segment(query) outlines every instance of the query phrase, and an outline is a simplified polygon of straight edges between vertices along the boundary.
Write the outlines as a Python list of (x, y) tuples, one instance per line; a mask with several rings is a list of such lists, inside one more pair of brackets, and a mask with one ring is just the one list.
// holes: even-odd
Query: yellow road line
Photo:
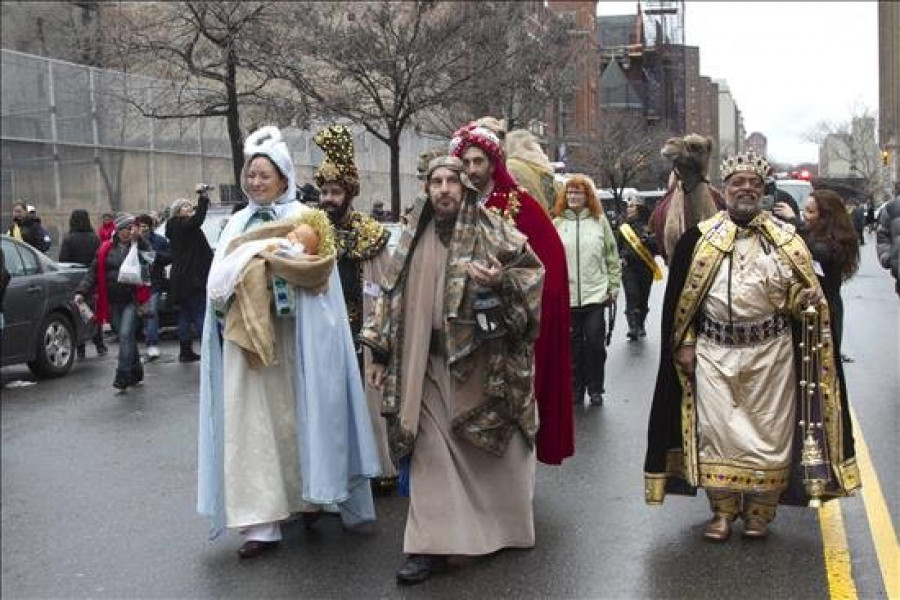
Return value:
[(856, 415), (851, 407), (851, 415), (854, 425), (854, 433), (856, 456), (862, 482), (862, 496), (881, 571), (887, 599), (900, 599), (900, 549), (897, 538), (882, 490)]
[(840, 506), (837, 500), (823, 504), (818, 512), (819, 520), (823, 541), (824, 554), (829, 593), (829, 597), (833, 600), (855, 600), (859, 597), (852, 577), (850, 555)]

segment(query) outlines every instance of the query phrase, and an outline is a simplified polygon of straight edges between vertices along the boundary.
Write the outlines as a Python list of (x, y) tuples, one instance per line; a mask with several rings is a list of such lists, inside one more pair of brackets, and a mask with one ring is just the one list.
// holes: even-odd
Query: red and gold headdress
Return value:
[(503, 163), (505, 157), (502, 142), (497, 134), (491, 129), (476, 122), (472, 122), (460, 128), (454, 133), (450, 143), (450, 155), (461, 157), (468, 147), (474, 145), (485, 151), (494, 163)]
[(343, 125), (334, 124), (327, 127), (315, 135), (314, 142), (326, 153), (325, 160), (315, 169), (314, 176), (316, 186), (320, 188), (326, 183), (336, 183), (342, 186), (351, 199), (359, 194), (359, 177), (357, 168), (355, 164), (355, 157), (352, 132)]

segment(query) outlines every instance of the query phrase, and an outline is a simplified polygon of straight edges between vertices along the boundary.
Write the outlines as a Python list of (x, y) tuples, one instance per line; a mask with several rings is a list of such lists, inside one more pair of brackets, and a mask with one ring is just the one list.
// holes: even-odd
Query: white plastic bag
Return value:
[(137, 244), (133, 243), (125, 259), (120, 267), (117, 279), (119, 283), (130, 285), (140, 285), (143, 283), (141, 273), (141, 267)]

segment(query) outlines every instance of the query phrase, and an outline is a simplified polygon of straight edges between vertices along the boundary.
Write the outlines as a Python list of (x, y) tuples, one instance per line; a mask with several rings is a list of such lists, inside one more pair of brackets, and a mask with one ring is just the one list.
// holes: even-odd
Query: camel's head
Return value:
[(708, 175), (709, 165), (713, 144), (711, 139), (697, 134), (689, 134), (681, 138), (674, 137), (667, 140), (661, 151), (662, 156), (672, 161), (674, 169), (682, 179), (686, 177), (697, 177), (704, 178)]

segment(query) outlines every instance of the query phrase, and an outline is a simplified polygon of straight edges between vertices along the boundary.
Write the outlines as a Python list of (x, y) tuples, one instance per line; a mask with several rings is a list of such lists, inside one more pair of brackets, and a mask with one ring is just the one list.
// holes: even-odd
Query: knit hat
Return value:
[(431, 160), (424, 175), (424, 179), (427, 181), (436, 169), (442, 167), (449, 169), (457, 173), (463, 186), (474, 192), (477, 192), (467, 176), (462, 160), (459, 157), (443, 155), (435, 158)]
[(274, 203), (281, 204), (295, 200), (296, 178), (294, 165), (290, 153), (279, 129), (274, 126), (265, 126), (256, 131), (247, 138), (244, 144), (244, 152), (245, 162), (242, 170), (241, 187), (247, 198), (253, 198), (246, 186), (246, 173), (253, 158), (257, 156), (264, 156), (270, 160), (287, 180), (288, 184), (285, 191)]
[(171, 203), (170, 210), (170, 216), (177, 216), (179, 211), (183, 209), (186, 206), (192, 206), (192, 202), (185, 198), (178, 198)]
[(128, 213), (119, 213), (115, 220), (115, 227), (116, 231), (130, 227), (134, 224), (135, 220), (134, 216)]
[(343, 187), (350, 199), (359, 194), (359, 178), (355, 160), (354, 146), (352, 133), (344, 125), (332, 124), (316, 134), (313, 141), (324, 151), (326, 156), (322, 163), (314, 172), (315, 183), (321, 189), (325, 183), (337, 183)]
[(438, 147), (434, 147), (419, 154), (417, 164), (417, 178), (421, 180), (425, 180), (429, 165), (431, 161), (438, 157), (447, 155), (447, 151), (445, 147), (439, 146)]

